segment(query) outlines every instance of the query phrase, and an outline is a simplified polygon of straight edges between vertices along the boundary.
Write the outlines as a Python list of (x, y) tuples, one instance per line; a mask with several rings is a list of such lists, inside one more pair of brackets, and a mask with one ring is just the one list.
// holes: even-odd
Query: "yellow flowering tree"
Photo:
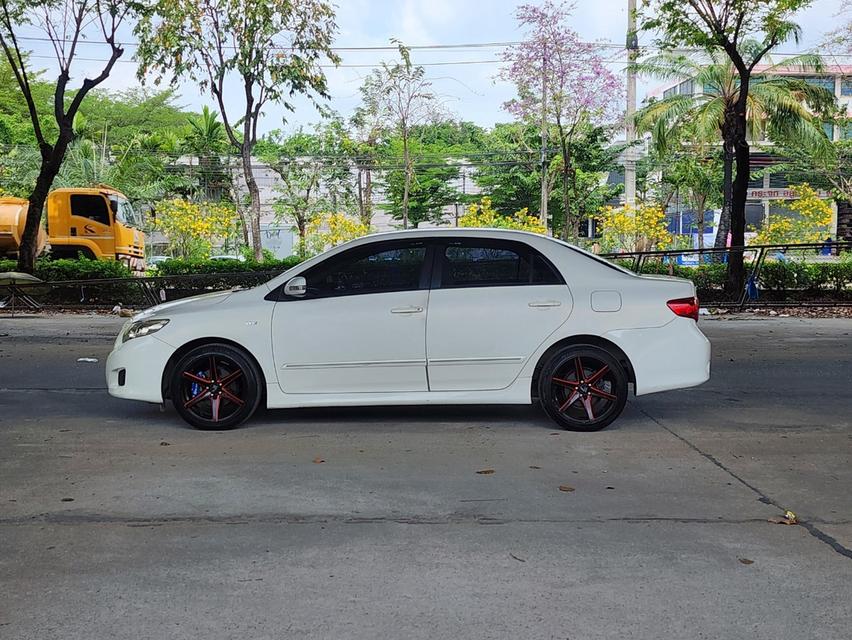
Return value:
[(604, 252), (633, 252), (665, 249), (672, 241), (672, 237), (667, 228), (664, 210), (660, 205), (652, 203), (640, 203), (635, 206), (628, 204), (618, 207), (606, 206), (599, 213), (597, 218), (602, 227), (601, 247)]
[(230, 204), (213, 202), (192, 202), (181, 199), (171, 199), (158, 202), (154, 210), (155, 214), (153, 225), (154, 229), (163, 233), (169, 244), (169, 252), (172, 256), (188, 259), (198, 259), (209, 258), (211, 249), (215, 245), (231, 242), (238, 231), (238, 219), (235, 209)]
[(471, 204), (466, 214), (459, 219), (459, 227), (498, 228), (520, 230), (542, 234), (546, 234), (546, 229), (537, 216), (530, 215), (525, 207), (510, 216), (502, 215), (492, 208), (492, 200), (488, 197), (483, 197), (480, 202)]
[(829, 233), (832, 217), (832, 208), (829, 201), (820, 198), (818, 192), (805, 183), (791, 188), (797, 198), (785, 206), (795, 215), (791, 216), (777, 214), (773, 214), (769, 216), (767, 221), (752, 240), (751, 244), (815, 243), (824, 240)]
[(308, 249), (313, 253), (319, 253), (327, 249), (370, 233), (370, 227), (357, 218), (341, 213), (330, 213), (313, 219), (308, 223), (307, 232), (307, 241)]

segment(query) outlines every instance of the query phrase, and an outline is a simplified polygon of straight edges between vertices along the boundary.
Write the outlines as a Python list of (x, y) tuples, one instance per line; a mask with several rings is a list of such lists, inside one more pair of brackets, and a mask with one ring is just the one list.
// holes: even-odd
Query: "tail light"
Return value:
[(698, 298), (693, 296), (694, 297), (675, 299), (667, 302), (667, 306), (678, 316), (690, 318), (698, 322), (699, 314), (699, 302)]

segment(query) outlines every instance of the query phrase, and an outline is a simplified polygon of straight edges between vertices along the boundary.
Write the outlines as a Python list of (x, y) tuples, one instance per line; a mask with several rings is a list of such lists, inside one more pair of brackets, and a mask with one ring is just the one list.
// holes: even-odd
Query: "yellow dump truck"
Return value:
[[(49, 194), (46, 204), (47, 229), (39, 229), (39, 253), (48, 243), (53, 257), (77, 257), (78, 253), (90, 258), (122, 261), (133, 271), (144, 272), (145, 235), (139, 228), (142, 222), (125, 196), (116, 190), (105, 187), (92, 188), (68, 188), (56, 189)], [(0, 198), (0, 256), (13, 256), (17, 254), (26, 219), (27, 201), (19, 198)]]

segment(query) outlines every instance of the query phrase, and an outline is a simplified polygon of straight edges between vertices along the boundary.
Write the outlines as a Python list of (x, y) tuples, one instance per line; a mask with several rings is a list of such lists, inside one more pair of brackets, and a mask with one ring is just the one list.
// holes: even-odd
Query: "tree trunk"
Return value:
[(27, 273), (33, 274), (38, 244), (38, 233), (42, 218), (46, 201), (54, 180), (58, 173), (65, 156), (69, 142), (74, 133), (69, 130), (61, 130), (57, 142), (54, 146), (43, 145), (41, 149), (41, 164), (34, 188), (29, 197), (26, 221), (19, 248), (18, 263), (18, 270)]
[[(702, 195), (695, 198), (696, 219), (698, 247), (699, 251), (704, 249), (705, 208), (706, 198), (707, 197)], [(703, 263), (703, 255), (698, 260)]]
[(741, 117), (738, 117), (737, 137), (735, 150), (736, 156), (736, 176), (733, 183), (733, 192), (730, 223), (731, 233), (731, 247), (738, 249), (730, 251), (726, 286), (726, 292), (732, 296), (737, 296), (743, 291), (745, 284), (745, 272), (743, 254), (745, 223), (745, 212), (748, 184), (750, 177), (750, 149), (746, 136), (746, 125), (744, 109)]
[(409, 198), (411, 182), (411, 169), (409, 157), (409, 151), (407, 135), (403, 135), (405, 176), (403, 200), (403, 228), (407, 230), (409, 219)]
[(369, 227), (372, 222), (373, 213), (372, 190), (372, 172), (370, 167), (367, 167), (365, 173), (364, 196), (365, 213), (363, 222)]
[(730, 230), (733, 186), (733, 172), (734, 156), (732, 144), (725, 142), (723, 156), (723, 203), (714, 244), (714, 248), (724, 248), (727, 244), (727, 237)]
[(259, 262), (263, 260), (260, 226), (261, 208), (259, 189), (254, 175), (251, 158), (251, 148), (246, 143), (241, 150), (241, 154), (244, 176), (249, 194), (250, 206), (251, 241), (255, 259)]

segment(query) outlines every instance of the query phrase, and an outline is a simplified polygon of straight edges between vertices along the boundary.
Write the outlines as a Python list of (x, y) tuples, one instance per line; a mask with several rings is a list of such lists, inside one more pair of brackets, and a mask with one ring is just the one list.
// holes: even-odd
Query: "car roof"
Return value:
[(462, 236), (486, 238), (499, 238), (538, 242), (542, 241), (561, 242), (551, 237), (536, 233), (525, 231), (509, 229), (492, 228), (452, 227), (429, 227), (431, 228), (386, 231), (370, 234), (349, 242), (346, 246), (392, 240), (411, 238), (439, 238), (449, 236)]

